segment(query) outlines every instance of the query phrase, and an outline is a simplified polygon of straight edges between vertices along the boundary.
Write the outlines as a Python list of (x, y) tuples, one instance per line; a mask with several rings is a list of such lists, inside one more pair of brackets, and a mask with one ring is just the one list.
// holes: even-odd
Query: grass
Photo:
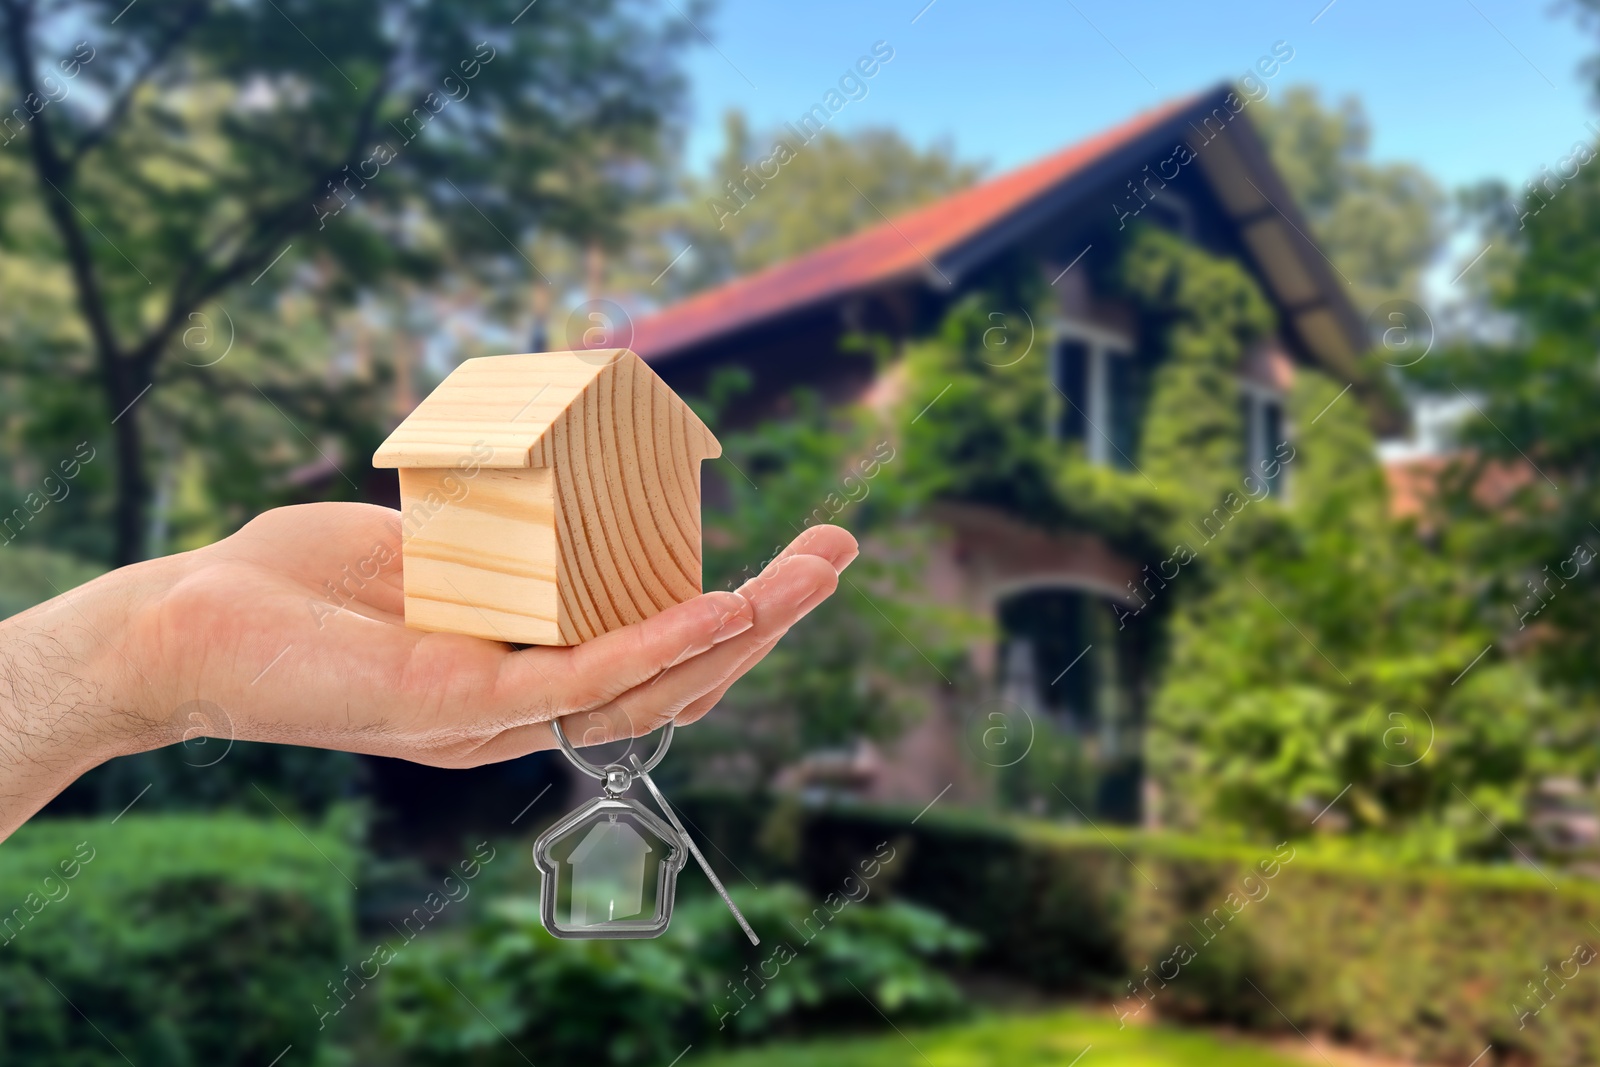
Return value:
[(685, 1059), (682, 1067), (915, 1067), (1071, 1067), (1082, 1056), (1082, 1067), (1193, 1067), (1197, 1065), (1225, 1065), (1229, 1067), (1304, 1067), (1304, 1060), (1289, 1058), (1251, 1043), (1165, 1025), (1133, 1026), (1119, 1030), (1116, 1019), (1071, 1010), (1046, 1014), (993, 1018), (960, 1026), (873, 1037), (764, 1047), (733, 1054)]

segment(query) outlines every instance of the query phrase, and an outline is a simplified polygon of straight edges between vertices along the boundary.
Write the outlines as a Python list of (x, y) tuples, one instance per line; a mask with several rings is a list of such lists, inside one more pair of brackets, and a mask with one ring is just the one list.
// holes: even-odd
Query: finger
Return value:
[(763, 644), (771, 644), (835, 590), (838, 578), (827, 560), (811, 555), (797, 555), (777, 560), (759, 578), (746, 585), (757, 608), (758, 624), (739, 639), (675, 668), (654, 679), (619, 696), (607, 706), (594, 710), (607, 718), (613, 731), (606, 738), (604, 730), (590, 726), (590, 736), (604, 739), (634, 736), (656, 729), (720, 683), (736, 680), (741, 665)]
[(671, 668), (750, 628), (755, 615), (744, 597), (778, 571), (780, 562), (800, 556), (826, 559), (838, 573), (854, 559), (859, 551), (855, 538), (840, 527), (821, 525), (805, 530), (759, 575), (737, 593), (711, 592), (663, 612), (646, 622), (597, 637), (573, 649), (531, 649), (516, 654), (503, 666), (512, 692), (526, 693), (528, 685), (555, 686), (554, 703), (577, 711), (598, 707)]
[(836, 573), (842, 572), (859, 554), (858, 543), (852, 534), (840, 527), (828, 525), (820, 525), (808, 528), (798, 535), (775, 559), (781, 559), (796, 555), (813, 555), (826, 559), (833, 565)]
[[(805, 531), (759, 575), (739, 589), (757, 604), (757, 626), (741, 639), (692, 664), (687, 664), (618, 699), (610, 717), (611, 737), (638, 736), (636, 711), (643, 699), (650, 729), (656, 729), (670, 717), (677, 721), (683, 712), (714, 692), (719, 696), (762, 658), (790, 628), (837, 589), (837, 577), (859, 553), (856, 540), (839, 527), (823, 526)], [(590, 733), (602, 737), (607, 733), (591, 724)], [(816, 564), (827, 561), (834, 574)], [(616, 711), (622, 712), (624, 723), (616, 722)], [(614, 732), (625, 723), (626, 731)]]
[[(554, 746), (553, 734), (545, 724), (552, 715), (599, 709), (678, 664), (692, 662), (713, 648), (737, 642), (759, 614), (768, 614), (763, 634), (780, 633), (800, 615), (780, 612), (780, 604), (796, 605), (816, 592), (805, 583), (806, 575), (833, 584), (833, 571), (849, 564), (858, 551), (854, 537), (838, 527), (818, 526), (804, 532), (759, 575), (737, 593), (713, 592), (671, 608), (643, 623), (607, 634), (574, 648), (537, 648), (497, 656), (491, 685), (463, 684), (449, 687), (452, 694), (436, 704), (431, 718), (455, 724), (475, 721), (502, 724), (489, 743), (496, 755), (485, 752), (471, 762), (485, 762)], [(654, 716), (636, 715), (632, 721), (620, 709), (608, 709), (600, 720), (573, 723), (572, 740), (588, 737), (591, 742), (648, 732)], [(744, 652), (713, 661), (720, 674), (705, 683), (707, 689), (735, 669)], [(452, 681), (465, 684), (475, 672), (457, 668)], [(806, 605), (805, 610), (826, 595), (825, 591)]]
[(754, 607), (746, 597), (736, 592), (714, 591), (676, 605), (643, 622), (610, 632), (571, 649), (530, 648), (507, 657), (503, 667), (510, 693), (526, 693), (529, 684), (554, 685), (556, 706), (579, 710), (601, 705), (674, 666), (742, 633), (754, 626)]
[[(755, 647), (751, 642), (752, 630), (667, 672), (663, 676), (605, 705), (562, 717), (563, 731), (571, 742), (581, 747), (648, 734), (674, 716), (677, 710), (733, 672)], [(754, 597), (759, 629), (771, 641), (825, 596), (836, 580), (830, 565), (818, 557), (800, 556), (794, 563), (769, 567), (769, 580)], [(538, 722), (504, 730), (463, 758), (468, 765), (509, 759), (556, 745), (548, 722)]]
[(771, 651), (788, 631), (787, 630), (752, 650), (730, 675), (714, 688), (695, 699), (674, 717), (675, 726), (689, 726), (702, 718), (717, 706), (735, 682), (752, 668)]
[[(362, 628), (368, 621), (367, 612), (327, 607), (326, 632), (346, 636), (347, 644), (365, 640), (368, 652), (366, 685), (341, 675), (347, 703), (384, 719), (415, 738), (419, 749), (438, 748), (454, 752), (469, 751), (484, 739), (512, 728), (551, 719), (554, 715), (600, 705), (680, 661), (737, 636), (753, 624), (753, 605), (737, 592), (713, 592), (669, 609), (647, 621), (606, 635), (578, 648), (541, 648), (512, 651), (504, 644), (445, 633), (420, 633), (395, 626), (378, 634)], [(371, 657), (374, 650), (382, 651), (381, 663)]]
[[(761, 577), (746, 585), (757, 616), (754, 628), (680, 664), (603, 705), (562, 717), (563, 731), (573, 743), (580, 746), (645, 735), (654, 730), (711, 691), (731, 685), (743, 671), (757, 662), (785, 631), (830, 594), (838, 581), (832, 565), (819, 556), (799, 555), (773, 563)], [(494, 762), (555, 745), (554, 736), (546, 721), (506, 730), (475, 751), (471, 762)]]
[[(673, 718), (677, 726), (692, 725), (718, 704), (735, 682), (764, 658), (788, 632), (789, 626), (769, 636), (747, 651), (743, 660), (717, 685), (692, 701)], [(815, 529), (844, 533), (848, 540), (848, 544), (828, 533), (827, 548), (834, 550), (835, 568), (840, 574), (859, 554), (854, 537), (837, 527), (819, 527)], [(805, 547), (820, 548), (825, 546), (811, 541)]]

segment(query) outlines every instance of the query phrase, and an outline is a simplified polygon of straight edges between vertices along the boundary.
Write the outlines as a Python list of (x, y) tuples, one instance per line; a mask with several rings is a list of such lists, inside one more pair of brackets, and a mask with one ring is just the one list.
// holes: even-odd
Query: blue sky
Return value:
[(965, 157), (989, 161), (993, 172), (1018, 165), (1116, 123), (1146, 107), (1241, 74), (1282, 40), (1295, 52), (1269, 86), (1275, 96), (1287, 84), (1311, 83), (1333, 98), (1354, 92), (1365, 102), (1372, 122), (1376, 158), (1417, 160), (1449, 187), (1492, 176), (1516, 183), (1565, 156), (1596, 112), (1578, 65), (1600, 47), (1600, 34), (1541, 0), (1293, 0), (1234, 0), (1228, 4), (1102, 0), (933, 0), (820, 0), (798, 5), (774, 0), (722, 0), (699, 25), (709, 37), (689, 58), (693, 109), (688, 148), (691, 163), (701, 164), (721, 146), (720, 117), (729, 106), (743, 108), (758, 126), (793, 119), (818, 100), (874, 41), (887, 41), (896, 54), (868, 83), (868, 96), (845, 107), (832, 123), (837, 128), (890, 124), (923, 145), (947, 137)]

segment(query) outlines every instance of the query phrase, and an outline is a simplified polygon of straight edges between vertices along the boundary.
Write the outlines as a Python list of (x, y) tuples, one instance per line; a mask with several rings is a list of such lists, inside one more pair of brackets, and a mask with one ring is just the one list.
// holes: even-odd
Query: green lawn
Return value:
[(1168, 1026), (1133, 1026), (1120, 1030), (1115, 1019), (1071, 1010), (1047, 1014), (993, 1018), (958, 1027), (908, 1031), (906, 1037), (891, 1031), (881, 1037), (762, 1047), (735, 1054), (687, 1059), (683, 1067), (924, 1067), (1069, 1067), (1090, 1046), (1093, 1050), (1080, 1061), (1083, 1067), (1193, 1067), (1197, 1065), (1225, 1065), (1229, 1067), (1305, 1067), (1305, 1060), (1291, 1059), (1250, 1044)]

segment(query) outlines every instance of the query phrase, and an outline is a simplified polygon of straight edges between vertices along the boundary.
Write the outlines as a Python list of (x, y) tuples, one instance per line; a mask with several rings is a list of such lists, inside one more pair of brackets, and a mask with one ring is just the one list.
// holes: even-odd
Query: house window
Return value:
[[(1021, 589), (998, 600), (997, 618), (1000, 641), (996, 680), (997, 694), (1015, 716), (1021, 710), (1037, 731), (1050, 731), (1057, 740), (1067, 740), (1084, 761), (1051, 766), (1065, 754), (1042, 740), (1029, 759), (1004, 772), (1022, 797), (1036, 788), (1047, 810), (1057, 810), (1058, 798), (1091, 789), (1095, 798), (1078, 810), (1119, 823), (1138, 823), (1142, 791), (1143, 703), (1141, 680), (1148, 676), (1157, 628), (1149, 625), (1146, 613), (1129, 611), (1136, 605), (1091, 588), (1048, 586)], [(1076, 786), (1067, 779), (1080, 774)]]
[(1279, 453), (1280, 447), (1287, 439), (1282, 396), (1275, 391), (1248, 382), (1241, 384), (1241, 415), (1245, 435), (1244, 450), (1247, 474), (1265, 482), (1269, 496), (1281, 496), (1285, 490), (1285, 473)]
[(1132, 470), (1137, 449), (1144, 394), (1144, 375), (1128, 341), (1111, 333), (1074, 324), (1061, 326), (1055, 352), (1056, 385), (1065, 400), (1056, 432), (1062, 440), (1082, 442), (1089, 462)]
[(1002, 647), (1000, 688), (1008, 698), (1033, 712), (1044, 712), (1077, 736), (1093, 737), (1114, 730), (1123, 694), (1115, 662), (1116, 618), (1106, 598), (1081, 589), (1037, 589), (1012, 595), (1000, 603), (1000, 628)]

